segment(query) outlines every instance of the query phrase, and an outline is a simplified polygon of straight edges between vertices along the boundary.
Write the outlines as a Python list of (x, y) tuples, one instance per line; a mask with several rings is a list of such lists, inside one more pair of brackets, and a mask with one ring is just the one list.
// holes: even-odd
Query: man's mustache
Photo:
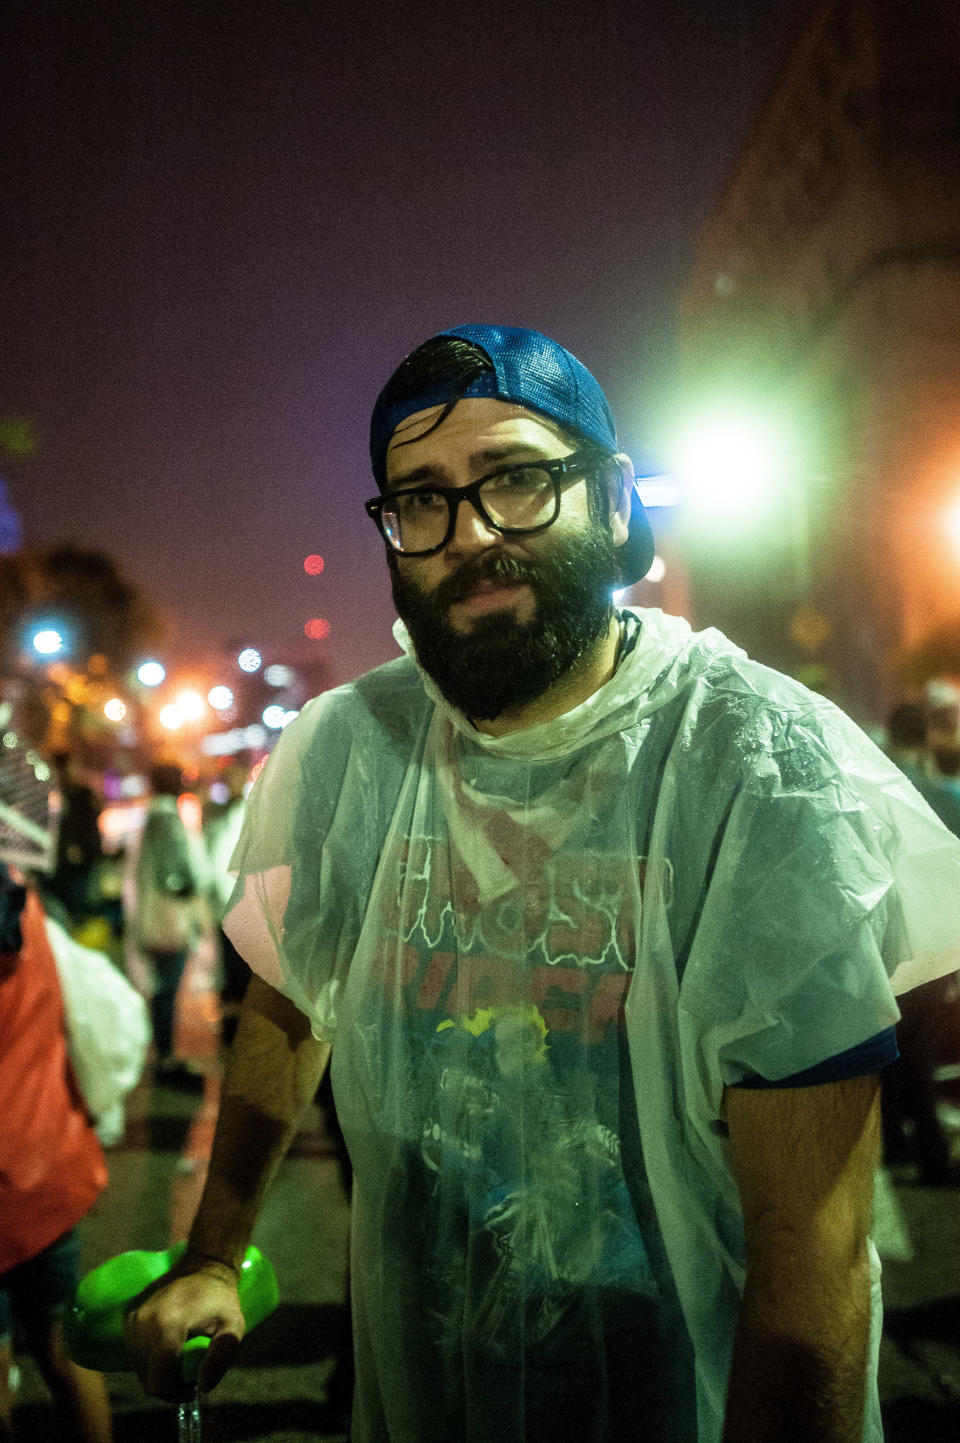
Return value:
[(506, 585), (530, 584), (536, 573), (536, 564), (525, 558), (517, 557), (506, 552), (493, 552), (463, 563), (457, 571), (437, 586), (432, 597), (434, 604), (444, 608), (471, 595), (481, 583), (488, 582)]

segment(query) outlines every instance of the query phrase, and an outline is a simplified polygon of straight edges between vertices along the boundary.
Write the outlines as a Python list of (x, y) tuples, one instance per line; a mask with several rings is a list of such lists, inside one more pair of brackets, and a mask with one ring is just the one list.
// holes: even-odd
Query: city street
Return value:
[[(0, 1443), (350, 1443), (350, 1429), (401, 1443), (795, 1443), (960, 1443), (960, 0), (739, 0), (734, 4), (562, 0), (520, 5), (0, 1), (4, 107), (4, 335), (0, 361), (0, 1361)], [(262, 1205), (252, 1237), (276, 1272), (280, 1303), (241, 1340), (218, 1387), (181, 1409), (147, 1395), (134, 1371), (83, 1372), (62, 1353), (57, 1313), (82, 1273), (137, 1251), (163, 1271), (189, 1235), (209, 1175), (198, 1251)], [(316, 1082), (271, 984), (289, 991), (298, 1028), (335, 1026), (338, 1109), (358, 1164), (355, 1185), (326, 1080), (262, 1198), (263, 1150)], [(214, 1326), (209, 1293), (191, 1280), (139, 1335), (151, 1388), (177, 1379), (184, 1333)], [(263, 1034), (248, 1015), (214, 1170), (209, 1170), (230, 1038), (250, 969), (265, 977)], [(57, 934), (50, 959), (30, 891), (78, 944), (110, 953), (140, 1027), (108, 1017), (113, 983)], [(112, 1317), (144, 1288), (135, 1263)]]
[[(349, 1325), (345, 1303), (348, 1208), (335, 1151), (320, 1109), (314, 1108), (270, 1192), (255, 1239), (276, 1266), (281, 1294), (280, 1308), (245, 1341), (238, 1364), (203, 1405), (203, 1439), (334, 1443), (345, 1438), (343, 1360), (348, 1354)], [(912, 1183), (909, 1168), (888, 1179), (880, 1238), (884, 1257), (886, 1319), (880, 1371), (887, 1443), (956, 1443), (960, 1435), (960, 1197), (956, 1190), (921, 1188)], [(196, 965), (185, 981), (179, 1033), (179, 1048), (205, 1076), (203, 1089), (192, 1092), (152, 1086), (147, 1076), (130, 1097), (125, 1138), (109, 1152), (111, 1185), (83, 1227), (86, 1266), (130, 1248), (161, 1248), (185, 1236), (202, 1186), (217, 1105), (216, 1002)], [(108, 1381), (115, 1408), (117, 1443), (170, 1443), (178, 1436), (175, 1410), (145, 1397), (132, 1375), (110, 1374)], [(19, 1423), (25, 1443), (58, 1437), (43, 1387), (30, 1360), (22, 1359)], [(953, 1126), (954, 1156), (960, 1156), (960, 1111), (943, 1086), (944, 1116)]]

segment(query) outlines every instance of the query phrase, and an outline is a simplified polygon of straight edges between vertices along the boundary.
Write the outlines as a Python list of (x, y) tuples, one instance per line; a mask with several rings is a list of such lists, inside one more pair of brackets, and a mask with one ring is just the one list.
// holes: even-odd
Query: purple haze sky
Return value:
[[(674, 307), (698, 225), (774, 73), (800, 0), (596, 0), (473, 4), (232, 0), (92, 0), (87, 4), (8, 0), (0, 24), (7, 119), (2, 151), (4, 309), (0, 414), (30, 418), (39, 444), (31, 458), (0, 456), (0, 467), (30, 542), (72, 541), (109, 550), (175, 621), (172, 645), (191, 650), (242, 637), (271, 651), (300, 646), (309, 616), (329, 618), (332, 676), (340, 681), (397, 653), (388, 628), (393, 615), (379, 541), (360, 504), (374, 492), (366, 455), (368, 412), (382, 383), (407, 350), (437, 329), (470, 320), (532, 325), (560, 338), (593, 369), (609, 393), (625, 446), (639, 461), (656, 460), (657, 430), (675, 380)], [(325, 555), (324, 575), (308, 578), (301, 563), (310, 551)]]

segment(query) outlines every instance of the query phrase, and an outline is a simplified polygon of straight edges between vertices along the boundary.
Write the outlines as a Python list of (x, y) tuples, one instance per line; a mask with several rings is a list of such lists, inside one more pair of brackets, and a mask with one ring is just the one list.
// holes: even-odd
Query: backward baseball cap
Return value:
[[(385, 484), (387, 448), (396, 426), (413, 413), (463, 398), (488, 397), (516, 403), (545, 415), (614, 454), (618, 449), (616, 429), (606, 396), (591, 372), (568, 350), (539, 331), (517, 327), (466, 324), (441, 332), (431, 340), (448, 335), (470, 342), (487, 357), (493, 369), (481, 373), (465, 388), (441, 381), (402, 401), (385, 400), (390, 381), (378, 397), (371, 419), (370, 450), (374, 475), (381, 490)], [(645, 576), (654, 559), (654, 539), (634, 481), (631, 492), (631, 511), (627, 541), (618, 549), (622, 587), (630, 586)]]

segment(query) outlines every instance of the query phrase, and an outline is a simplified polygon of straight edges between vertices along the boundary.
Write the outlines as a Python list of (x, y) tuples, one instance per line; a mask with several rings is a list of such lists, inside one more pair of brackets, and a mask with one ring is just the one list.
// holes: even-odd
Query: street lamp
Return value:
[(744, 406), (722, 405), (699, 414), (686, 426), (675, 444), (674, 470), (683, 488), (685, 505), (692, 519), (706, 526), (741, 530), (745, 525), (752, 529), (768, 521), (781, 503), (789, 484), (791, 454), (784, 428), (770, 415)]
[(30, 640), (33, 648), (40, 656), (51, 656), (58, 655), (65, 647), (64, 637), (60, 631), (52, 627), (43, 627), (35, 632)]
[(200, 720), (206, 709), (206, 702), (199, 692), (189, 689), (179, 693), (175, 699), (175, 704), (186, 721), (195, 722)]
[(159, 661), (151, 659), (142, 663), (137, 669), (137, 677), (142, 685), (152, 688), (160, 685), (166, 677), (166, 670)]
[(682, 489), (685, 528), (705, 549), (729, 551), (766, 542), (772, 553), (779, 543), (787, 542), (796, 591), (801, 598), (808, 595), (810, 579), (810, 547), (808, 502), (805, 490), (803, 448), (795, 427), (774, 407), (743, 398), (729, 397), (714, 402), (691, 415), (677, 432), (671, 449), (674, 474)]

